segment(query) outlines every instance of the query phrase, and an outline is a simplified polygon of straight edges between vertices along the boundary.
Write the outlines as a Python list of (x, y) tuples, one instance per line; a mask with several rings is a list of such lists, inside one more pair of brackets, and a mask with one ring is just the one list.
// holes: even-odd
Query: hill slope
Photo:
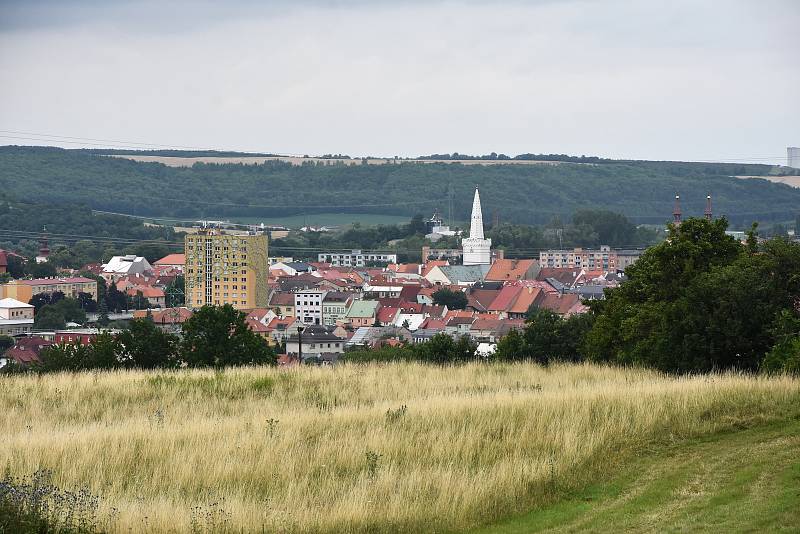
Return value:
[(665, 450), (642, 456), (619, 475), (599, 485), (593, 486), (553, 505), (479, 531), (502, 534), (591, 531), (659, 532), (670, 531), (747, 532), (790, 531), (800, 525), (800, 421), (795, 420), (736, 432), (726, 432), (703, 439), (677, 443)]
[(259, 165), (232, 165), (198, 164), (186, 169), (49, 147), (1, 147), (0, 152), (0, 188), (19, 198), (34, 198), (39, 201), (83, 203), (97, 209), (142, 215), (185, 217), (277, 216), (334, 212), (409, 215), (431, 212), (437, 208), (446, 214), (451, 190), (454, 218), (464, 220), (469, 214), (474, 186), (480, 186), (487, 220), (494, 212), (504, 222), (543, 223), (557, 216), (568, 218), (575, 210), (588, 207), (603, 208), (626, 214), (636, 222), (661, 223), (671, 219), (673, 197), (678, 191), (684, 199), (684, 213), (701, 215), (707, 192), (713, 193), (716, 213), (727, 215), (734, 222), (781, 220), (793, 219), (800, 204), (800, 189), (756, 179), (738, 180), (733, 175), (764, 175), (770, 170), (768, 166), (628, 161), (598, 164), (562, 163), (558, 165), (471, 165), (409, 162), (381, 165), (294, 165), (274, 161)]

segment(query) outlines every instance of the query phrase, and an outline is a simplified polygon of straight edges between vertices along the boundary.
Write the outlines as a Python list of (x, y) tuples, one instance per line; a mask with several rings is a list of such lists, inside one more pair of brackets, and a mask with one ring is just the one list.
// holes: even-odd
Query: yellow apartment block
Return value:
[(229, 304), (238, 309), (249, 309), (268, 306), (268, 237), (262, 233), (250, 233), (246, 235), (230, 234), (218, 229), (202, 229), (198, 233), (185, 235), (185, 250), (186, 262), (185, 267), (186, 303), (188, 307), (197, 308), (207, 305), (220, 305)]
[(97, 281), (82, 277), (61, 278), (55, 277), (30, 280), (13, 280), (0, 286), (0, 298), (13, 298), (27, 304), (34, 295), (42, 293), (50, 294), (61, 291), (66, 297), (77, 298), (80, 293), (88, 293), (95, 302), (98, 296)]

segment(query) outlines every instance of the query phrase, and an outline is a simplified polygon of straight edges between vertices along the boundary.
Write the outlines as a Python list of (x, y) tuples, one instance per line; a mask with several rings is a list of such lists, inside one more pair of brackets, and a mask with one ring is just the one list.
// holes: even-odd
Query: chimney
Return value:
[(713, 217), (712, 216), (712, 202), (711, 195), (709, 194), (706, 199), (706, 206), (704, 214), (706, 220), (711, 221)]
[(681, 224), (682, 215), (680, 203), (680, 196), (676, 193), (675, 199), (675, 203), (673, 213), (673, 222), (676, 227)]

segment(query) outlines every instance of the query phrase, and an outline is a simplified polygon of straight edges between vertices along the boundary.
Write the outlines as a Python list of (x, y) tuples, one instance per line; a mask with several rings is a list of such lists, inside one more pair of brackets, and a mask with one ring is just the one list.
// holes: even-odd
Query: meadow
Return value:
[(0, 468), (18, 476), (51, 469), (54, 483), (63, 488), (85, 488), (99, 497), (100, 526), (112, 532), (263, 531), (322, 532), (460, 531), (500, 523), (510, 517), (553, 505), (570, 493), (604, 481), (631, 462), (657, 448), (730, 431), (779, 424), (800, 417), (800, 381), (785, 377), (770, 378), (730, 374), (675, 378), (650, 371), (588, 365), (478, 364), (444, 367), (405, 363), (380, 365), (342, 365), (335, 368), (243, 368), (223, 371), (117, 372), (1, 377), (0, 382)]

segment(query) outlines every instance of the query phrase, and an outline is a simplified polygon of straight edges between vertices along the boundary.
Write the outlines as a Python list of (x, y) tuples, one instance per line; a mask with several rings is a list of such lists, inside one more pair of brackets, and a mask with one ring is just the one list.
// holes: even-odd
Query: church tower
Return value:
[(476, 186), (473, 204), (469, 237), (462, 239), (463, 265), (491, 265), (491, 239), (485, 239), (484, 234), (482, 214), (479, 192)]

